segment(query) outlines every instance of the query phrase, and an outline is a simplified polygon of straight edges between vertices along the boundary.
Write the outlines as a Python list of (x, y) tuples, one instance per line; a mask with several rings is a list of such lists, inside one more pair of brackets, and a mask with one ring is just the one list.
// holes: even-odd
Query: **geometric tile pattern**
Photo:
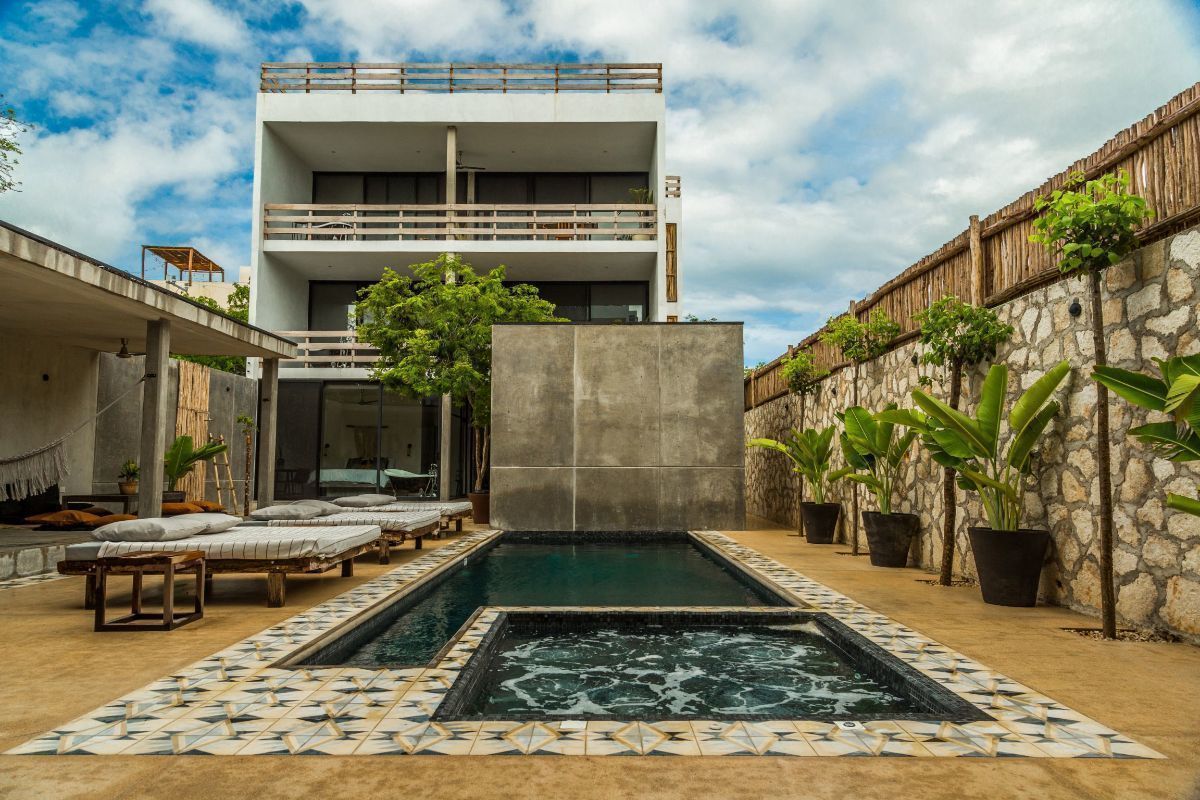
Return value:
[(471, 533), (12, 750), (10, 754), (405, 755), (811, 756), (1161, 758), (1159, 754), (717, 532), (693, 532), (694, 539), (786, 592), (796, 604), (827, 613), (989, 714), (990, 721), (963, 723), (913, 721), (824, 722), (807, 720), (737, 721), (614, 721), (610, 720), (446, 721), (431, 718), (500, 612), (486, 608), (452, 644), (436, 667), (401, 669), (275, 667), (322, 633), (413, 587), (415, 583), (501, 534), (488, 531)]

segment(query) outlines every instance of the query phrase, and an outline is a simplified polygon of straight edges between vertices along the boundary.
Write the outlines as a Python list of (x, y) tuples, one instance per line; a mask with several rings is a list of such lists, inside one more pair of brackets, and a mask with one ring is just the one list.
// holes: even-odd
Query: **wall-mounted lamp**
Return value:
[(1082, 307), (1078, 299), (1072, 299), (1068, 309), (1069, 314), (1073, 317), (1079, 317), (1082, 312)]
[(911, 357), (911, 362), (913, 366), (918, 366), (919, 362), (919, 357), (915, 354), (914, 353)]
[(127, 345), (127, 339), (123, 338), (121, 340), (121, 346), (119, 350), (116, 354), (117, 358), (127, 359), (132, 357)]

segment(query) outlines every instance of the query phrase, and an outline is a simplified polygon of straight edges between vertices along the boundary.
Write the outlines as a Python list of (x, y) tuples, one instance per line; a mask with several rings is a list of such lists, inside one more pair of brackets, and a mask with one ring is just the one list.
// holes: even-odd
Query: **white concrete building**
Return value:
[(385, 267), (400, 269), (453, 251), (480, 270), (506, 264), (508, 280), (536, 285), (562, 316), (580, 322), (678, 320), (681, 282), (678, 258), (681, 210), (679, 177), (665, 175), (665, 113), (661, 64), (553, 65), (263, 64), (256, 125), (251, 322), (297, 341), (302, 357), (281, 367), (281, 430), (276, 493), (281, 497), (331, 495), (376, 484), (416, 492), (438, 485), (443, 496), (466, 492), (465, 421), (433, 398), (423, 402), (391, 397), (367, 381), (372, 352), (354, 339), (354, 304), (358, 289), (377, 280)]

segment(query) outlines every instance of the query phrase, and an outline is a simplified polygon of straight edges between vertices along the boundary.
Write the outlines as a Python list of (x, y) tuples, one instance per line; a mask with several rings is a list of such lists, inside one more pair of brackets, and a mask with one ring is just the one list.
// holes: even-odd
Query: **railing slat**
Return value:
[(405, 63), (327, 62), (314, 63), (268, 63), (261, 64), (260, 91), (269, 92), (394, 91), (398, 92), (427, 91), (431, 92), (494, 91), (506, 93), (512, 91), (575, 92), (582, 91), (625, 92), (662, 92), (662, 65), (658, 63), (546, 64)]

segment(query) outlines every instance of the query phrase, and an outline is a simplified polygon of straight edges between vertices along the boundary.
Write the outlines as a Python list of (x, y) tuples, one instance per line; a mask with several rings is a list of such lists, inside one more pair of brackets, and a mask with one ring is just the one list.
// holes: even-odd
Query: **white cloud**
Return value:
[(175, 38), (222, 50), (232, 50), (249, 46), (249, 34), (243, 21), (238, 17), (219, 8), (208, 0), (146, 0), (145, 9), (152, 17), (155, 23), (162, 26), (167, 34)]
[[(683, 285), (685, 312), (745, 321), (748, 360), (770, 359), (821, 322), (959, 232), (971, 213), (987, 214), (1066, 166), (1194, 81), (1200, 70), (1194, 12), (1173, 0), (973, 3), (941, 1), (863, 5), (836, 0), (736, 2), (732, 0), (524, 0), (518, 4), (501, 0), (302, 0), (298, 26), (251, 33), (269, 11), (238, 0), (250, 23), (208, 0), (146, 0), (144, 7), (170, 37), (215, 48), (214, 88), (163, 96), (158, 89), (176, 86), (174, 43), (151, 26), (133, 36), (97, 28), (83, 45), (74, 39), (35, 46), (0, 41), (10, 63), (24, 65), (10, 80), (12, 95), (48, 97), (59, 115), (100, 115), (89, 127), (34, 135), (20, 170), (26, 191), (0, 200), (0, 213), (103, 257), (126, 238), (169, 221), (232, 263), (244, 263), (250, 196), (242, 175), (251, 161), (255, 45), (263, 45), (272, 59), (449, 60), (539, 60), (569, 51), (586, 60), (663, 61), (668, 91), (667, 172), (684, 176)], [(138, 208), (164, 185), (191, 194), (172, 198), (172, 207)], [(46, 0), (38, 8), (68, 7), (64, 0)], [(122, 80), (101, 79), (118, 69)]]

